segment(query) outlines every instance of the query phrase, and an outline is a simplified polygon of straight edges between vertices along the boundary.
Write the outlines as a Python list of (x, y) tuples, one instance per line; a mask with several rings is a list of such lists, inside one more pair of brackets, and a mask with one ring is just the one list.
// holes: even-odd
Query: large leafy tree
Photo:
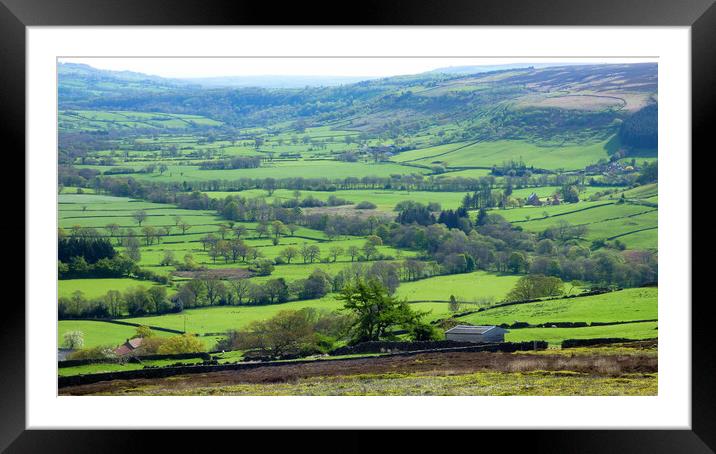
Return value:
[(355, 315), (355, 322), (352, 327), (353, 333), (353, 341), (357, 342), (368, 341), (376, 341), (393, 336), (393, 328), (401, 328), (413, 332), (415, 327), (422, 324), (421, 319), (428, 313), (413, 311), (406, 301), (397, 298), (390, 295), (388, 289), (379, 281), (375, 279), (367, 280), (359, 279), (344, 286), (338, 298), (344, 302), (344, 309), (351, 312)]
[(551, 276), (546, 276), (538, 274), (524, 276), (519, 279), (515, 286), (506, 297), (506, 301), (521, 301), (544, 297), (559, 296), (564, 293), (564, 286), (563, 282), (560, 278)]

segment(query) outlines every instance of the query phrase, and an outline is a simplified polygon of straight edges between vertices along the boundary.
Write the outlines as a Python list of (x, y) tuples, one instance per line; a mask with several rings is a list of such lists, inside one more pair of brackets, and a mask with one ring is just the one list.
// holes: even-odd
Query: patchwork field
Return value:
[(562, 169), (569, 170), (581, 168), (602, 159), (608, 158), (607, 141), (585, 145), (547, 146), (539, 146), (525, 141), (513, 140), (500, 140), (502, 141), (451, 144), (422, 150), (409, 151), (400, 154), (396, 161), (425, 165), (443, 164), (447, 167), (484, 167), (489, 168), (495, 165), (500, 165), (508, 161), (523, 161), (529, 166), (547, 169)]
[[(595, 322), (610, 323), (657, 319), (657, 288), (638, 288), (619, 291), (601, 295), (552, 300), (489, 309), (457, 318), (461, 322), (474, 325), (485, 325), (521, 322), (536, 324), (552, 322)], [(127, 322), (189, 332), (203, 336), (210, 334), (214, 337), (201, 337), (210, 346), (226, 331), (244, 327), (253, 321), (271, 318), (280, 311), (307, 308), (328, 311), (340, 310), (342, 303), (330, 295), (321, 299), (260, 306), (220, 306), (185, 310), (181, 313), (122, 319)], [(497, 276), (487, 273), (478, 272), (462, 275), (440, 276), (413, 283), (402, 283), (396, 293), (399, 297), (407, 299), (414, 310), (429, 311), (426, 320), (436, 320), (452, 316), (444, 288), (453, 289), (460, 285), (474, 292), (475, 298), (487, 298), (487, 303), (473, 306), (468, 298), (459, 311), (470, 311), (499, 301), (512, 287), (509, 283), (517, 280), (516, 276)], [(580, 328), (529, 328), (511, 329), (505, 340), (516, 342), (542, 340), (558, 344), (564, 339), (602, 337), (616, 337), (632, 339), (648, 339), (656, 337), (656, 322), (628, 323)], [(70, 321), (60, 321), (61, 332), (86, 326), (91, 329), (92, 345), (118, 344), (132, 334), (134, 329), (100, 322)], [(473, 281), (481, 283), (473, 288), (468, 284)], [(415, 302), (434, 299), (441, 302)], [(111, 328), (103, 332), (103, 325)]]
[[(226, 74), (226, 88), (66, 62), (58, 64), (58, 276), (58, 347), (67, 331), (82, 331), (86, 348), (120, 345), (137, 330), (111, 320), (152, 327), (164, 340), (181, 332), (197, 335), (206, 351), (218, 349), (204, 365), (273, 359), (287, 364), (150, 380), (117, 380), (61, 391), (66, 394), (236, 395), (655, 395), (657, 384), (658, 292), (658, 66), (654, 63), (446, 69), (338, 84), (267, 86), (243, 86)], [(505, 341), (529, 343), (535, 350), (510, 353), (462, 352), (393, 356), (394, 344), (334, 358), (335, 349), (369, 341), (424, 341), (433, 346), (453, 324), (510, 326)], [(64, 377), (171, 366), (175, 360), (132, 362), (102, 356), (102, 362), (57, 370)], [(605, 346), (560, 349), (563, 339), (623, 338), (633, 340), (611, 350)], [(197, 352), (191, 338), (176, 337), (168, 345), (174, 352)], [(229, 331), (246, 329), (255, 321), (257, 330), (226, 338)], [(354, 299), (345, 307), (337, 292), (348, 289)], [(615, 291), (591, 296), (576, 296), (596, 288)], [(201, 359), (183, 358), (181, 365), (200, 364)], [(569, 322), (588, 325), (576, 328), (556, 327)]]
[[(141, 208), (149, 214), (143, 225), (169, 228), (171, 232), (158, 243), (141, 246), (141, 265), (160, 274), (170, 275), (175, 267), (159, 265), (168, 250), (180, 259), (187, 253), (209, 269), (232, 269), (243, 265), (211, 258), (199, 241), (207, 232), (218, 235), (222, 220), (212, 211), (183, 210), (172, 206), (103, 195), (63, 193), (59, 197), (59, 221), (62, 228), (94, 227), (102, 231), (104, 226), (115, 223), (126, 229), (138, 229), (132, 214)], [(598, 200), (544, 207), (528, 207), (495, 211), (508, 220), (530, 231), (540, 231), (562, 220), (588, 226), (587, 239), (615, 233), (630, 246), (636, 244), (655, 248), (656, 210), (645, 206)], [(624, 321), (656, 318), (656, 289), (619, 291), (620, 299), (612, 299), (610, 295), (564, 300), (564, 304), (537, 303), (490, 310), (466, 317), (465, 322), (476, 324), (495, 324), (527, 321), (534, 323), (565, 321)], [(512, 288), (520, 276), (479, 272), (441, 276), (400, 284), (396, 295), (409, 301), (415, 310), (430, 311), (428, 320), (450, 316), (447, 301), (453, 296), (463, 303), (463, 310), (478, 302), (482, 305), (500, 301)], [(186, 310), (182, 313), (132, 319), (132, 322), (182, 330), (186, 321), (187, 331), (200, 334), (217, 333), (245, 326), (252, 321), (268, 318), (280, 310), (308, 307), (332, 310), (341, 307), (333, 297), (323, 299), (255, 307), (216, 307)], [(333, 247), (361, 246), (364, 240), (350, 237), (328, 241), (323, 232), (300, 228), (293, 237), (284, 237), (276, 247), (267, 239), (253, 238), (256, 223), (243, 223), (247, 229), (247, 244), (259, 249), (264, 257), (275, 259), (286, 246), (301, 247), (304, 243), (315, 244), (324, 256)], [(456, 206), (464, 193), (446, 193), (354, 190), (333, 192), (301, 191), (301, 197), (311, 196), (323, 200), (333, 194), (353, 201), (372, 200), (380, 209), (389, 210), (406, 195), (423, 202), (436, 202), (452, 207)], [(59, 281), (59, 295), (69, 297), (79, 290), (88, 298), (100, 297), (109, 289), (123, 291), (132, 287), (159, 285), (152, 282), (126, 279), (72, 279)], [(258, 283), (281, 276), (289, 282), (304, 278), (317, 268), (334, 275), (352, 264), (349, 257), (343, 256), (330, 263), (303, 263), (299, 257), (291, 264), (277, 265), (271, 276), (252, 278)], [(568, 336), (587, 337), (600, 333), (595, 327), (572, 332), (561, 329), (534, 329), (510, 333), (508, 339), (532, 340), (547, 335), (551, 342)], [(90, 343), (121, 343), (132, 330), (112, 328), (104, 333), (97, 329), (92, 333)], [(604, 328), (631, 338), (650, 337), (643, 330), (631, 337), (631, 324)], [(399, 251), (388, 246), (378, 246), (382, 254), (408, 258), (414, 251)], [(545, 196), (554, 192), (558, 187), (516, 189), (520, 197), (533, 191)], [(272, 197), (282, 201), (294, 196), (288, 190), (277, 190)], [(183, 235), (176, 226), (177, 216), (191, 226)], [(254, 190), (238, 193), (248, 197), (259, 196), (263, 191)], [(655, 189), (646, 188), (630, 196), (651, 195)], [(234, 193), (213, 193), (209, 196), (220, 198)], [(185, 278), (174, 277), (174, 283), (181, 282)], [(634, 233), (628, 233), (639, 228), (649, 229)]]
[[(459, 207), (465, 194), (463, 191), (457, 192), (402, 191), (392, 190), (353, 190), (319, 191), (300, 190), (301, 199), (311, 197), (325, 202), (331, 196), (347, 200), (354, 204), (364, 201), (369, 201), (376, 205), (378, 209), (391, 212), (400, 201), (410, 200), (424, 204), (437, 203), (444, 209), (454, 209)], [(266, 191), (253, 189), (237, 192), (207, 192), (208, 197), (220, 199), (230, 195), (239, 195), (245, 197), (251, 197), (266, 196)], [(278, 189), (269, 197), (265, 197), (269, 201), (277, 200), (282, 201), (290, 200), (295, 198), (293, 190)]]
[[(299, 162), (291, 161), (277, 161), (258, 168), (219, 170), (205, 170), (196, 165), (187, 164), (178, 165), (168, 164), (167, 169), (163, 174), (157, 173), (131, 173), (133, 177), (142, 180), (161, 182), (188, 182), (214, 180), (237, 180), (241, 178), (289, 178), (297, 176), (296, 171), (300, 169), (300, 176), (307, 178), (323, 178), (329, 175), (333, 178), (364, 177), (387, 177), (394, 174), (410, 175), (415, 174), (427, 174), (430, 170), (404, 166), (392, 163), (348, 163), (332, 160), (304, 160)], [(109, 166), (95, 165), (77, 165), (78, 168), (94, 169), (102, 172), (113, 169)], [(144, 162), (125, 166), (138, 171), (150, 163)]]
[[(159, 265), (167, 251), (171, 251), (177, 260), (182, 260), (186, 254), (191, 254), (197, 263), (211, 269), (246, 267), (246, 264), (227, 262), (221, 257), (214, 261), (200, 242), (201, 238), (211, 233), (220, 238), (220, 227), (227, 224), (213, 211), (185, 210), (168, 205), (136, 201), (126, 198), (85, 194), (60, 194), (59, 225), (69, 232), (76, 227), (92, 227), (98, 229), (101, 235), (110, 236), (105, 226), (116, 223), (123, 230), (132, 229), (136, 232), (142, 232), (132, 214), (140, 210), (146, 211), (147, 217), (142, 225), (169, 229), (169, 233), (163, 235), (159, 241), (149, 245), (143, 243), (140, 249), (141, 255), (140, 265), (160, 274), (170, 274), (175, 267)], [(284, 236), (276, 247), (268, 238), (258, 238), (255, 231), (256, 223), (235, 223), (246, 228), (245, 243), (260, 250), (263, 257), (275, 259), (286, 246), (300, 247), (305, 243), (318, 245), (322, 256), (326, 255), (331, 247), (340, 247), (346, 249), (352, 246), (362, 246), (365, 240), (355, 237), (341, 237), (328, 243), (323, 232), (302, 227), (297, 229), (294, 236)], [(77, 290), (85, 291), (88, 296), (100, 296), (94, 291), (103, 286), (109, 290), (115, 284), (123, 289), (133, 286), (137, 281), (123, 279), (91, 282), (79, 279), (59, 283), (62, 296)], [(336, 263), (303, 263), (299, 257), (291, 265), (280, 265), (279, 269), (285, 269), (286, 278), (306, 277), (315, 268), (329, 269), (335, 272), (351, 264), (350, 257), (341, 254)], [(412, 255), (411, 251), (399, 252), (388, 246), (377, 246), (378, 253), (408, 257)], [(184, 234), (177, 225), (177, 218), (190, 226)], [(117, 249), (121, 251), (124, 247), (117, 245)]]
[(620, 239), (628, 248), (639, 249), (656, 249), (658, 244), (657, 230), (658, 220), (658, 208), (634, 203), (618, 203), (600, 200), (591, 202), (581, 202), (574, 204), (564, 204), (556, 206), (534, 207), (526, 207), (504, 210), (495, 210), (496, 213), (527, 231), (538, 232), (557, 226), (562, 222), (587, 228), (584, 239), (590, 241)]
[(78, 130), (101, 131), (117, 129), (121, 130), (126, 129), (144, 128), (159, 129), (184, 129), (199, 126), (220, 126), (221, 122), (197, 115), (157, 113), (147, 113), (131, 111), (104, 111), (68, 110), (58, 113), (58, 129), (67, 131)]

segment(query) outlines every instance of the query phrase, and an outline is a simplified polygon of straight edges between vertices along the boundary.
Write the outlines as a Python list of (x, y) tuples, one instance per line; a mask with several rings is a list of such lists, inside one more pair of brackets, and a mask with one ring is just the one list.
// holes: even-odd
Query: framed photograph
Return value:
[[(26, 304), (4, 304), (1, 447), (9, 452), (32, 452), (48, 445), (58, 452), (136, 450), (138, 429), (481, 429), (480, 437), (504, 442), (504, 430), (521, 430), (509, 447), (554, 452), (714, 452), (716, 420), (707, 303), (692, 297), (692, 148), (706, 148), (707, 112), (713, 111), (715, 9), (711, 0), (597, 3), (582, 0), (544, 5), (526, 1), (366, 3), (348, 18), (326, 5), (278, 7), (220, 2), (1, 1), (3, 123), (9, 150), (25, 149)], [(171, 442), (203, 449), (207, 435), (176, 431)], [(373, 449), (356, 431), (336, 436), (357, 450)], [(295, 434), (275, 443), (296, 444)]]

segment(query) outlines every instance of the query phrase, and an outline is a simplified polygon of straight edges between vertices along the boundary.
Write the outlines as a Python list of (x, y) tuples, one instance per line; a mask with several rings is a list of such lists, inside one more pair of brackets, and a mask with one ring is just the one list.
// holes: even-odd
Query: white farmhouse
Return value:
[(508, 331), (500, 327), (494, 326), (478, 326), (458, 325), (445, 332), (446, 338), (448, 340), (463, 342), (483, 343), (504, 342), (504, 334)]

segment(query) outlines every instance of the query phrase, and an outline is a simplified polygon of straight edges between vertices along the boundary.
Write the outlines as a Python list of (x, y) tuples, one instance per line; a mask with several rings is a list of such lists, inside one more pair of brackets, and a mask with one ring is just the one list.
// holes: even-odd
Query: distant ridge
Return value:
[(522, 63), (493, 65), (480, 65), (458, 66), (442, 67), (426, 72), (430, 73), (453, 74), (457, 75), (476, 74), (480, 73), (516, 69), (535, 69), (551, 67), (566, 66), (577, 65), (577, 63), (565, 63)]
[(187, 83), (178, 79), (173, 79), (142, 73), (125, 70), (121, 71), (98, 69), (86, 64), (78, 63), (58, 63), (58, 73), (61, 75), (70, 75), (88, 77), (95, 77), (110, 78), (123, 81), (150, 81), (158, 83), (181, 85), (187, 85)]
[(259, 75), (255, 76), (232, 76), (197, 78), (184, 78), (179, 80), (209, 88), (253, 87), (263, 88), (303, 88), (307, 86), (321, 87), (345, 85), (363, 81), (376, 79), (379, 77), (361, 76), (338, 76), (284, 75)]

